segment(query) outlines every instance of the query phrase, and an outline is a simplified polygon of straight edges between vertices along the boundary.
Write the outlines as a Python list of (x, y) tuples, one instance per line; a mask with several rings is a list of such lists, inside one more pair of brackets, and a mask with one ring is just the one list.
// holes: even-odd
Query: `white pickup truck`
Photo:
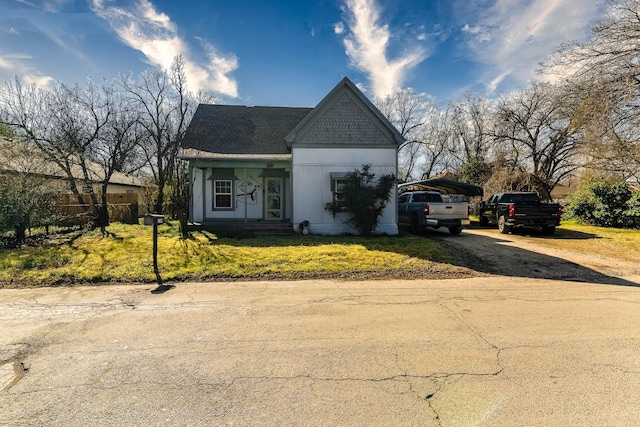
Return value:
[(409, 191), (401, 194), (398, 198), (398, 217), (399, 223), (405, 223), (410, 225), (410, 229), (413, 234), (421, 234), (427, 226), (435, 228), (445, 227), (449, 229), (450, 234), (455, 235), (460, 234), (464, 225), (469, 225), (469, 206), (465, 196), (460, 194), (444, 195), (438, 192), (432, 191)]

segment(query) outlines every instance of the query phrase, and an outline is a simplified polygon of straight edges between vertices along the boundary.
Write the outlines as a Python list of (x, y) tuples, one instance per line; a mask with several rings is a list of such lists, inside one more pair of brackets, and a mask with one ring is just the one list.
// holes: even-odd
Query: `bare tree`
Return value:
[(609, 6), (603, 19), (593, 25), (591, 39), (585, 43), (572, 42), (563, 44), (545, 66), (544, 73), (555, 73), (569, 78), (583, 77), (592, 78), (596, 76), (601, 78), (606, 76), (601, 72), (606, 70), (607, 74), (606, 78), (613, 82), (628, 79), (637, 81), (640, 74), (640, 64), (637, 59), (640, 52), (640, 0), (609, 0)]
[(100, 194), (99, 211), (100, 219), (98, 223), (103, 233), (106, 233), (105, 228), (109, 223), (108, 205), (107, 201), (108, 187), (115, 172), (131, 173), (139, 170), (143, 165), (137, 154), (143, 134), (139, 119), (139, 113), (129, 99), (114, 91), (111, 86), (106, 93), (110, 117), (95, 143), (90, 146), (87, 152), (87, 157), (95, 166), (100, 184)]
[(376, 98), (374, 102), (378, 108), (396, 128), (407, 141), (399, 147), (398, 153), (399, 157), (399, 179), (405, 181), (411, 179), (415, 173), (415, 168), (421, 161), (420, 157), (424, 151), (421, 143), (420, 136), (423, 132), (423, 127), (428, 121), (434, 105), (433, 100), (424, 94), (417, 94), (411, 89), (402, 89), (385, 98)]
[(640, 175), (640, 153), (638, 129), (640, 124), (640, 43), (640, 0), (611, 0), (604, 18), (592, 26), (592, 38), (586, 43), (565, 43), (546, 64), (541, 73), (547, 75), (557, 75), (563, 79), (574, 95), (581, 97), (581, 112), (590, 119), (584, 126), (586, 166), (607, 173), (613, 173), (626, 177)]
[(0, 99), (4, 113), (4, 119), (7, 124), (19, 130), (26, 142), (36, 145), (40, 157), (56, 166), (66, 179), (69, 191), (74, 194), (79, 204), (84, 205), (83, 194), (87, 194), (91, 200), (90, 207), (95, 226), (99, 226), (104, 234), (109, 223), (107, 204), (108, 186), (114, 173), (132, 166), (131, 158), (138, 145), (141, 136), (138, 115), (126, 98), (119, 95), (112, 84), (103, 81), (99, 85), (89, 79), (86, 86), (70, 85), (58, 82), (52, 90), (46, 91), (24, 84), (16, 77), (15, 81), (7, 82)]
[(140, 113), (140, 123), (146, 134), (141, 146), (158, 188), (154, 206), (154, 210), (159, 213), (163, 212), (165, 201), (165, 187), (170, 183), (175, 172), (178, 153), (183, 136), (197, 105), (193, 96), (188, 92), (186, 84), (185, 63), (184, 58), (177, 56), (170, 70), (166, 71), (159, 67), (152, 68), (143, 72), (137, 82), (129, 76), (121, 76), (120, 85)]
[(17, 76), (13, 81), (7, 83), (2, 94), (2, 102), (5, 113), (7, 124), (20, 130), (28, 141), (36, 145), (44, 158), (56, 165), (66, 177), (69, 189), (82, 205), (81, 190), (90, 195), (94, 209), (93, 213), (97, 221), (99, 214), (98, 200), (93, 185), (95, 175), (88, 158), (90, 147), (98, 141), (103, 128), (109, 120), (110, 112), (102, 89), (89, 80), (87, 87), (82, 87), (77, 84), (71, 86), (58, 82), (51, 91), (45, 91), (32, 85), (24, 85)]
[(486, 160), (491, 148), (492, 138), (493, 112), (494, 108), (490, 101), (484, 96), (476, 96), (467, 92), (455, 105), (453, 114), (451, 118), (452, 124), (452, 132), (457, 133), (456, 143), (453, 147), (453, 156), (462, 164), (475, 159)]
[(451, 157), (450, 155), (457, 136), (455, 129), (454, 110), (452, 105), (448, 104), (444, 109), (439, 108), (435, 106), (431, 106), (429, 117), (427, 121), (417, 134), (417, 140), (422, 159), (421, 166), (422, 173), (420, 178), (427, 179), (438, 173), (446, 172), (448, 168), (452, 166)]
[(501, 98), (497, 107), (498, 126), (495, 131), (495, 139), (510, 144), (510, 152), (505, 152), (535, 178), (538, 189), (548, 194), (562, 178), (568, 175), (580, 166), (578, 151), (583, 136), (580, 132), (581, 122), (579, 115), (575, 114), (579, 110), (558, 91), (558, 87), (541, 83), (533, 83), (530, 88), (512, 93)]

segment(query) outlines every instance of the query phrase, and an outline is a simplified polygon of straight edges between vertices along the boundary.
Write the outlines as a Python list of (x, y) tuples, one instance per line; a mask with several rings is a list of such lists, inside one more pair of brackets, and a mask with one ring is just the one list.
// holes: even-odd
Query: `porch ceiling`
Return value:
[(207, 152), (195, 149), (186, 149), (180, 154), (180, 158), (187, 160), (208, 159), (231, 160), (251, 160), (282, 161), (291, 160), (291, 154), (227, 154)]

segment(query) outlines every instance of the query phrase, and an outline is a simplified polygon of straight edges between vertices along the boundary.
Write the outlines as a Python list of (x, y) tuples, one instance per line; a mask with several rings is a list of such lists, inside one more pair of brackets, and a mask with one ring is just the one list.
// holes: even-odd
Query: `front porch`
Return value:
[(217, 219), (219, 220), (209, 220), (201, 222), (190, 222), (188, 225), (188, 231), (205, 231), (222, 235), (290, 235), (294, 234), (292, 223), (288, 220), (277, 221), (253, 220)]

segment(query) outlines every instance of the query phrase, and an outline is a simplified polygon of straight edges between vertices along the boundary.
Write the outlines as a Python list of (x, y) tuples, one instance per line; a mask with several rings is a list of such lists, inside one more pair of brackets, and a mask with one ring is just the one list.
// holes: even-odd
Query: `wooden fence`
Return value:
[[(81, 204), (75, 195), (70, 194), (60, 196), (55, 203), (55, 211), (64, 218), (64, 222), (77, 223), (86, 223), (91, 221), (93, 213), (90, 195), (82, 195), (82, 202)], [(110, 221), (117, 222), (134, 223), (138, 222), (138, 193), (111, 193), (107, 195), (107, 203)]]

